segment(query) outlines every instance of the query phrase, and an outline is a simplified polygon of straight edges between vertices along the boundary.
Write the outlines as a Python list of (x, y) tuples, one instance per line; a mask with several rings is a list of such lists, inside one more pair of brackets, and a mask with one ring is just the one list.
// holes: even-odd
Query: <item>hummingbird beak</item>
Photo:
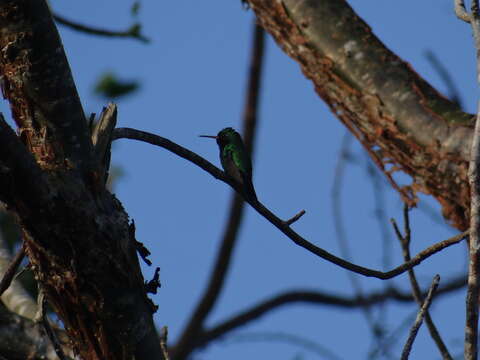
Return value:
[(217, 139), (217, 136), (205, 135), (199, 135), (199, 137), (209, 138), (216, 139)]

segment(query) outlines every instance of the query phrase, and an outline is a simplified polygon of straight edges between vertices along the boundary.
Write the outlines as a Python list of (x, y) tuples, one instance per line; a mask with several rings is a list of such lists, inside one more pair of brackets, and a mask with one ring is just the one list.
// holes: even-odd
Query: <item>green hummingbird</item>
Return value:
[(252, 168), (251, 159), (246, 149), (240, 134), (230, 127), (227, 127), (220, 131), (217, 136), (207, 135), (199, 135), (203, 137), (216, 139), (220, 152), (220, 160), (225, 173), (242, 185), (246, 196), (251, 200), (256, 202), (257, 200), (256, 194), (252, 182)]

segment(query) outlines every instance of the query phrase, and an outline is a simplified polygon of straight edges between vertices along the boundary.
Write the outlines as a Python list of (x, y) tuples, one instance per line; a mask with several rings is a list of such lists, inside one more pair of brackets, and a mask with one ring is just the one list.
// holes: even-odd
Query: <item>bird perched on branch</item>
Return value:
[(256, 202), (257, 198), (252, 181), (252, 167), (250, 155), (248, 154), (240, 134), (230, 127), (228, 127), (220, 131), (217, 136), (207, 135), (199, 135), (203, 137), (216, 139), (220, 152), (220, 160), (223, 168), (226, 174), (242, 185), (246, 197), (250, 200)]

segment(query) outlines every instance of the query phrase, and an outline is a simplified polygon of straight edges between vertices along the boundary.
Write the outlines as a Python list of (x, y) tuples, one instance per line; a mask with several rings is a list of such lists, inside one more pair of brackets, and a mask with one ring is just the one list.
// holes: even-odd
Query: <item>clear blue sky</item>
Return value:
[[(85, 111), (99, 113), (105, 102), (93, 94), (93, 84), (102, 71), (114, 71), (122, 78), (140, 80), (142, 89), (134, 95), (119, 101), (119, 125), (150, 131), (175, 141), (219, 165), (217, 148), (215, 142), (197, 138), (199, 134), (216, 132), (226, 126), (240, 127), (253, 13), (241, 9), (240, 0), (184, 1), (144, 1), (139, 14), (146, 35), (153, 41), (148, 45), (131, 40), (113, 40), (81, 34), (59, 27)], [(114, 146), (113, 163), (124, 170), (125, 176), (118, 182), (116, 193), (137, 225), (137, 238), (151, 250), (154, 265), (161, 267), (162, 289), (153, 299), (160, 306), (155, 318), (158, 326), (169, 325), (170, 340), (175, 340), (205, 286), (222, 233), (231, 193), (229, 188), (195, 166), (162, 149), (123, 139)], [(254, 183), (260, 200), (280, 217), (288, 218), (303, 208), (308, 212), (294, 227), (303, 237), (336, 254), (340, 254), (333, 225), (331, 192), (338, 153), (345, 129), (316, 95), (310, 82), (304, 78), (297, 65), (283, 53), (269, 37), (254, 165)], [(307, 289), (347, 295), (354, 294), (346, 272), (300, 249), (248, 207), (226, 287), (208, 322), (214, 324), (259, 301), (286, 290)], [(446, 87), (425, 57), (425, 50), (432, 50), (450, 71), (461, 93), (467, 111), (473, 112), (478, 97), (472, 40), (469, 26), (456, 19), (453, 13), (453, 0), (383, 1), (350, 0), (350, 4), (370, 25), (377, 36), (441, 91)], [(362, 312), (315, 305), (292, 305), (277, 310), (195, 354), (201, 359), (313, 359), (322, 357), (302, 347), (282, 342), (260, 341), (240, 341), (240, 335), (277, 332), (294, 334), (325, 347), (343, 359), (365, 359), (371, 347), (371, 331)], [(374, 191), (384, 193), (386, 216), (401, 219), (402, 205), (399, 198), (383, 180), (375, 187), (367, 177), (365, 154), (355, 141), (352, 151), (358, 161), (346, 167), (341, 200), (349, 245), (357, 264), (378, 269), (382, 267), (382, 235), (374, 214)], [(60, 14), (83, 23), (114, 29), (125, 29), (132, 21), (129, 11), (131, 1), (85, 1), (79, 2), (51, 1), (52, 8)], [(452, 353), (457, 354), (463, 350), (464, 290), (434, 301), (433, 316)], [(465, 247), (461, 245), (450, 248), (417, 268), (418, 279), (425, 288), (437, 272), (444, 281), (465, 269)], [(455, 233), (452, 229), (433, 221), (419, 209), (412, 212), (412, 254)], [(391, 332), (416, 310), (413, 305), (390, 304), (373, 313)], [(410, 359), (438, 359), (440, 355), (422, 326)], [(398, 358), (407, 335), (405, 331), (393, 336), (392, 358)], [(359, 278), (365, 292), (386, 287), (387, 283), (374, 279)], [(401, 263), (401, 251), (391, 231), (392, 267)], [(410, 289), (406, 274), (391, 281), (401, 289)], [(438, 210), (437, 205), (423, 196), (421, 200)], [(153, 268), (145, 268), (145, 278), (152, 277)]]

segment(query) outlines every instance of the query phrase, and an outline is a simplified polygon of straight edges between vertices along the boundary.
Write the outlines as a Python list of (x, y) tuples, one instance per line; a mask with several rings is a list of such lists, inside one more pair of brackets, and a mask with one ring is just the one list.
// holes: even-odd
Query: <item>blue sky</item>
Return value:
[[(146, 35), (153, 41), (148, 45), (131, 40), (113, 40), (81, 34), (59, 27), (85, 111), (99, 113), (105, 101), (93, 95), (93, 83), (105, 71), (113, 71), (123, 78), (140, 80), (142, 88), (134, 95), (119, 101), (119, 125), (149, 131), (168, 138), (219, 165), (216, 143), (197, 137), (204, 133), (214, 134), (226, 126), (240, 127), (253, 13), (242, 10), (239, 0), (185, 1), (144, 1), (139, 14)], [(227, 217), (231, 189), (193, 165), (160, 148), (122, 139), (114, 145), (113, 163), (124, 170), (125, 175), (117, 184), (116, 193), (137, 225), (137, 238), (151, 250), (154, 265), (161, 267), (162, 289), (153, 299), (160, 307), (155, 319), (159, 326), (168, 325), (172, 342), (176, 339), (206, 283)], [(303, 208), (308, 213), (293, 226), (304, 237), (331, 252), (339, 254), (332, 218), (332, 190), (335, 166), (345, 129), (315, 94), (312, 85), (301, 73), (297, 64), (286, 56), (269, 37), (266, 46), (266, 60), (254, 164), (254, 182), (259, 199), (280, 217), (289, 218)], [(449, 70), (460, 91), (467, 111), (473, 112), (478, 98), (473, 43), (469, 26), (455, 18), (451, 0), (395, 1), (350, 0), (350, 4), (387, 46), (399, 55), (440, 91), (447, 91), (444, 84), (424, 55), (430, 49)], [(346, 272), (300, 249), (248, 207), (225, 290), (207, 323), (212, 325), (257, 302), (285, 290), (308, 289), (346, 295), (354, 294)], [(277, 310), (195, 354), (198, 359), (242, 359), (246, 358), (313, 359), (322, 357), (304, 348), (279, 341), (241, 341), (241, 335), (278, 332), (296, 335), (326, 347), (342, 359), (366, 359), (371, 343), (371, 332), (361, 312), (317, 305), (291, 305)], [(374, 191), (385, 196), (384, 212), (387, 218), (394, 217), (401, 221), (402, 203), (384, 180), (374, 187), (366, 174), (367, 158), (355, 140), (351, 148), (357, 162), (346, 167), (341, 198), (347, 237), (356, 264), (378, 269), (382, 268), (382, 241), (380, 227), (375, 217)], [(79, 2), (51, 1), (51, 7), (59, 14), (83, 23), (114, 29), (125, 29), (132, 21), (129, 9), (132, 1), (85, 1)], [(464, 317), (464, 290), (433, 301), (432, 314), (453, 354), (462, 352)], [(465, 269), (465, 246), (458, 244), (417, 267), (418, 280), (425, 288), (437, 272), (446, 280)], [(420, 209), (412, 212), (412, 254), (450, 236), (456, 231), (434, 221)], [(413, 305), (389, 304), (373, 316), (382, 318), (386, 327), (392, 331), (416, 310)], [(411, 359), (437, 359), (439, 354), (423, 326), (413, 348)], [(365, 292), (386, 287), (386, 283), (376, 279), (358, 278)], [(402, 332), (394, 336), (393, 358), (398, 358), (407, 334)], [(401, 251), (391, 231), (392, 266), (401, 263)], [(405, 274), (388, 283), (409, 290), (408, 278)], [(438, 211), (437, 204), (422, 195), (421, 200)], [(152, 277), (153, 268), (145, 268), (145, 278)]]

